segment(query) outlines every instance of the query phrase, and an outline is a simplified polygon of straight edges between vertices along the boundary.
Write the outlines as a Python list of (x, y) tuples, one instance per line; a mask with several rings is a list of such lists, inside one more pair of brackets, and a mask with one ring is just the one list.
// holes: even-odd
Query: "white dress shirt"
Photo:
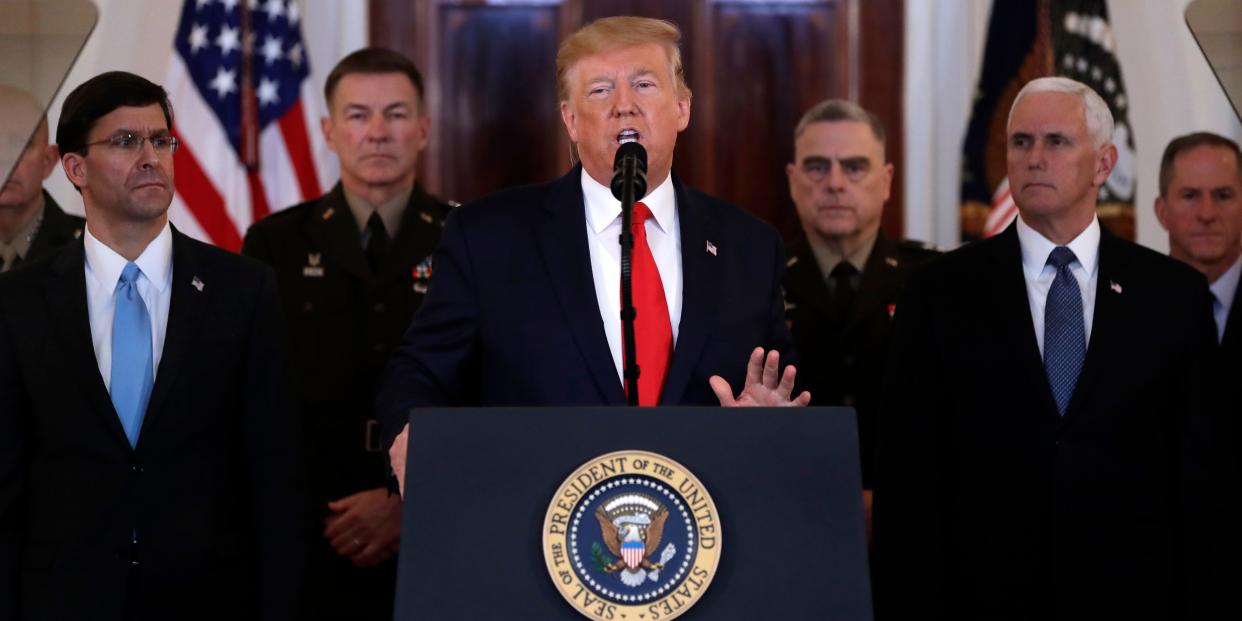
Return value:
[[(1021, 249), (1023, 270), (1037, 343), (1042, 357), (1044, 349), (1044, 322), (1047, 296), (1057, 270), (1048, 261), (1048, 257), (1057, 245), (1029, 226), (1018, 216), (1017, 221), (1017, 232)], [(1089, 226), (1073, 240), (1066, 244), (1078, 259), (1070, 265), (1071, 272), (1077, 280), (1082, 298), (1086, 341), (1089, 345), (1092, 329), (1098, 272), (1099, 245), (1101, 233), (1098, 219), (1093, 218)]]
[[(128, 261), (93, 236), (88, 222), (84, 235), (85, 269), (88, 314), (93, 345), (100, 373), (106, 388), (110, 391), (112, 352), (112, 329), (116, 303), (116, 290), (122, 272)], [(140, 271), (136, 284), (151, 319), (153, 356), (153, 378), (157, 375), (166, 333), (171, 294), (172, 266), (172, 236), (170, 227), (167, 223), (162, 231), (154, 238), (135, 261)]]
[[(605, 332), (618, 374), (618, 379), (623, 382), (623, 348), (620, 312), (620, 263), (621, 205), (609, 188), (598, 183), (583, 169), (581, 178), (586, 214), (586, 232), (591, 260), (593, 279)], [(674, 347), (678, 337), (682, 298), (681, 240), (674, 190), (670, 175), (664, 182), (649, 193), (642, 201), (654, 215), (645, 222), (647, 240), (660, 275), (669, 312)]]
[(1240, 256), (1231, 267), (1209, 286), (1214, 297), (1213, 310), (1218, 333), (1218, 342), (1222, 341), (1231, 308), (1242, 274), (1242, 256)]

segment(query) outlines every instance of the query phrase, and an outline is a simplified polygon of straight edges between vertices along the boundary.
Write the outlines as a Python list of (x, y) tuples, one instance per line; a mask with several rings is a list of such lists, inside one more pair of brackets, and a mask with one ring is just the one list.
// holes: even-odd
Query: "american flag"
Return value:
[(299, 6), (295, 0), (186, 0), (182, 7), (167, 86), (175, 109), (173, 133), (183, 142), (174, 159), (175, 190), (172, 217), (178, 226), (192, 235), (233, 251), (240, 249), (245, 229), (268, 213), (323, 194), (322, 166), (316, 163), (316, 153), (323, 151), (322, 140), (308, 122), (317, 122), (318, 97), (311, 86), (309, 64), (301, 30)]

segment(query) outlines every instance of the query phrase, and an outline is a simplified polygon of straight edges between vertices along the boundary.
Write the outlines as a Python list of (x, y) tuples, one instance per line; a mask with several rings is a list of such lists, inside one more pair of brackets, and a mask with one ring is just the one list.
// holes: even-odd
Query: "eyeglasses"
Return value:
[(179, 145), (179, 141), (176, 137), (166, 134), (160, 134), (149, 136), (143, 136), (130, 133), (120, 133), (105, 139), (83, 145), (83, 152), (87, 147), (107, 144), (119, 150), (131, 152), (136, 152), (142, 149), (144, 143), (149, 141), (153, 149), (158, 153), (175, 153)]

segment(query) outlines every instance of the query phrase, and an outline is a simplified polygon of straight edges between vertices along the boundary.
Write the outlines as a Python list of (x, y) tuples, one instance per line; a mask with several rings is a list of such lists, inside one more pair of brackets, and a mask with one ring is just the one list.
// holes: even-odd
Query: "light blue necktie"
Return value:
[(141, 271), (135, 263), (129, 262), (125, 267), (118, 282), (115, 294), (116, 303), (112, 332), (111, 398), (121, 423), (131, 446), (136, 446), (153, 384), (153, 363), (151, 323), (148, 311), (136, 285)]
[(1058, 246), (1050, 254), (1047, 262), (1057, 269), (1056, 275), (1047, 295), (1044, 326), (1044, 364), (1047, 378), (1059, 412), (1063, 416), (1067, 409), (1085, 359), (1086, 344), (1082, 296), (1078, 283), (1069, 266), (1078, 259), (1068, 247)]

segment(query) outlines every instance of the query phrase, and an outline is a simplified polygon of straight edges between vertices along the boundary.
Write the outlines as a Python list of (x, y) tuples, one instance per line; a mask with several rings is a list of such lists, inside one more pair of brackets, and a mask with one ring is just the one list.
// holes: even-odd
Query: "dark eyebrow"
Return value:
[(808, 156), (802, 159), (802, 165), (813, 164), (831, 164), (831, 159), (820, 156)]
[(864, 156), (850, 156), (839, 160), (842, 166), (853, 166), (861, 168), (869, 168), (870, 164), (870, 160)]

